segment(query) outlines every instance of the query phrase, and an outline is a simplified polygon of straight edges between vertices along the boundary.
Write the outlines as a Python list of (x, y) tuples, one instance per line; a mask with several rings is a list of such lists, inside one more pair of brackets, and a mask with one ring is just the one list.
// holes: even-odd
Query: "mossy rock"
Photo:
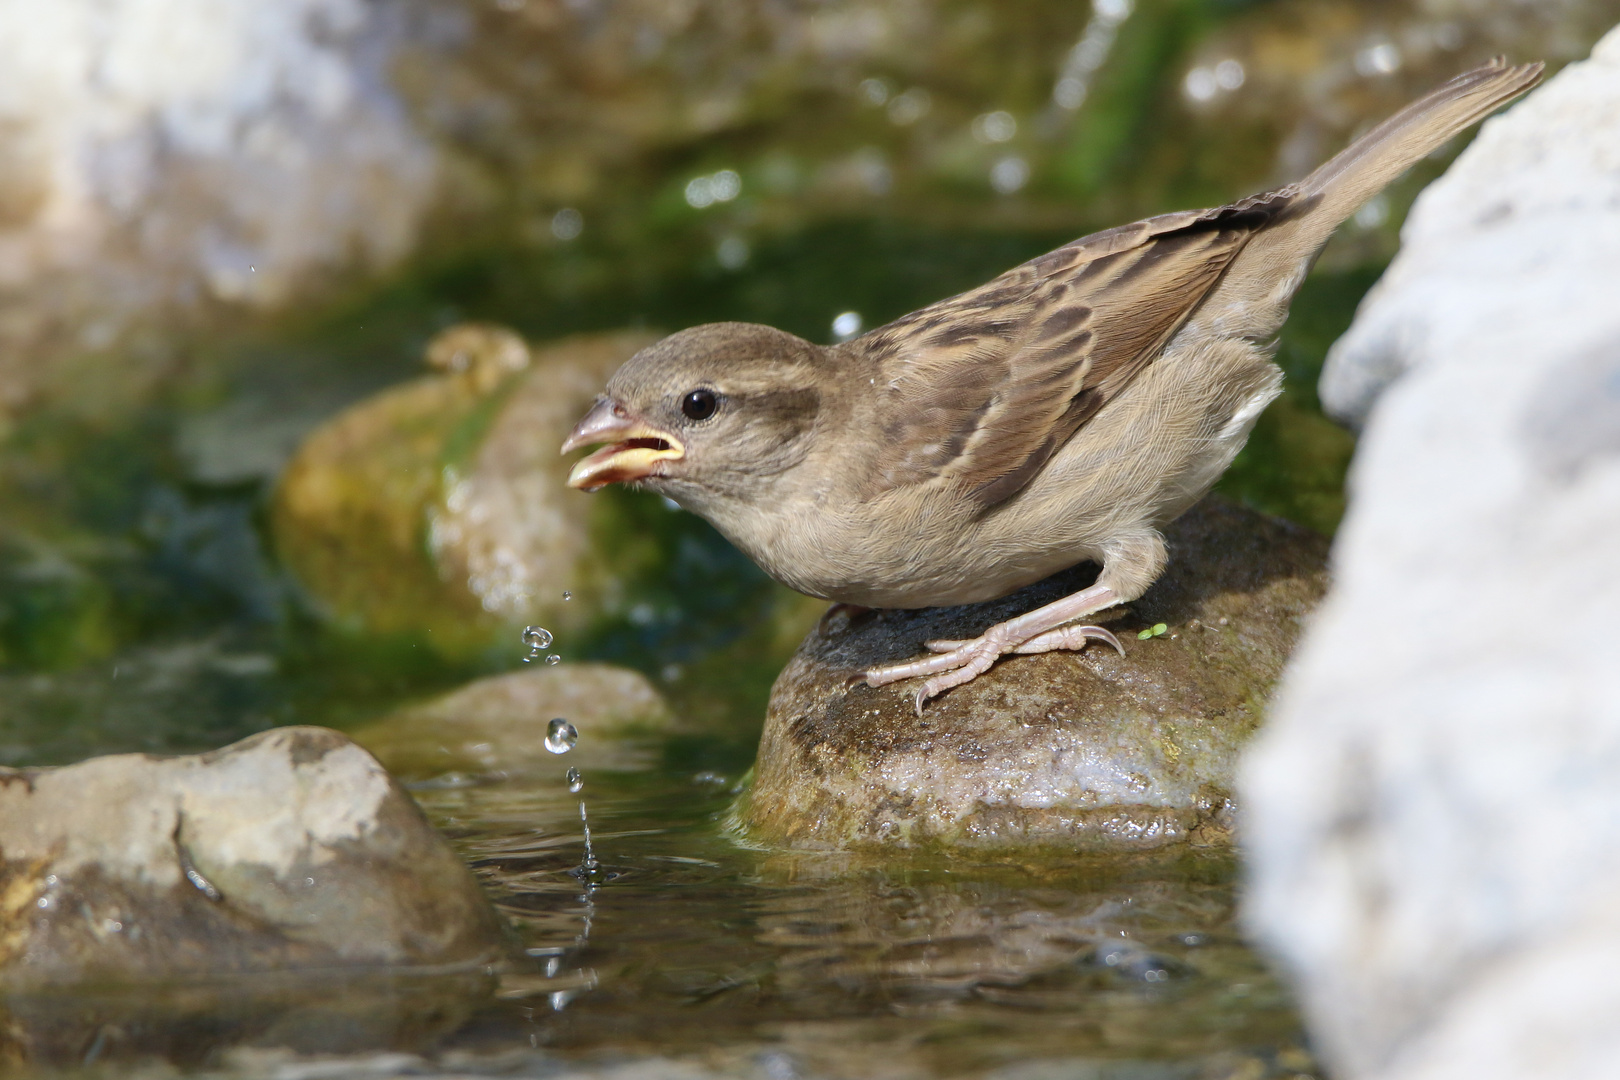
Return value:
[[(279, 480), (270, 517), (278, 553), (318, 605), (335, 620), (371, 634), (429, 633), (435, 647), (449, 654), (482, 645), (503, 629), (534, 621), (577, 629), (618, 580), (594, 538), (594, 501), (566, 487), (567, 463), (558, 452), (564, 437), (616, 368), (654, 337), (641, 331), (583, 335), (531, 350), (516, 335), (496, 327), (466, 325), (444, 332), (428, 349), (438, 372), (376, 395), (330, 420), (306, 439)], [(565, 589), (578, 599), (564, 603)]]
[(1097, 568), (1080, 566), (997, 601), (969, 606), (831, 617), (808, 636), (774, 685), (752, 786), (736, 808), (736, 822), (758, 841), (795, 847), (832, 848), (877, 845), (1046, 845), (1134, 850), (1181, 842), (1214, 844), (1230, 838), (1234, 768), (1309, 612), (1325, 591), (1327, 540), (1309, 531), (1211, 497), (1166, 530), (1172, 555), (1168, 571), (1140, 601), (1101, 618), (1125, 642), (1125, 657), (1106, 647), (1003, 659), (984, 675), (929, 702), (919, 718), (910, 681), (875, 689), (851, 680), (862, 669), (920, 655), (927, 639), (965, 637), (1087, 585)]

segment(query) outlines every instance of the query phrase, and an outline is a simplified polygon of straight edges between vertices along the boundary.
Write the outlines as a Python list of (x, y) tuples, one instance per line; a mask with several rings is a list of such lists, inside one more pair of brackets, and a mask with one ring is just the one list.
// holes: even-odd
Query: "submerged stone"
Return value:
[(403, 708), (354, 733), (355, 740), (375, 754), (394, 774), (411, 779), (429, 779), (453, 773), (474, 774), (498, 771), (564, 775), (556, 753), (547, 746), (549, 721), (560, 716), (576, 728), (578, 743), (569, 747), (568, 765), (585, 771), (595, 768), (630, 768), (644, 765), (646, 739), (667, 731), (674, 720), (668, 704), (647, 679), (635, 671), (605, 664), (567, 663), (541, 669), (526, 669), (473, 682), (437, 699)]
[(500, 920), (469, 872), (408, 796), (368, 753), (337, 732), (307, 726), (275, 729), (207, 754), (168, 758), (137, 754), (102, 757), (59, 768), (0, 770), (0, 986), (13, 990), (55, 984), (310, 968), (476, 964), (499, 956), (504, 940)]
[[(1077, 567), (997, 601), (961, 607), (830, 616), (808, 636), (773, 688), (752, 789), (738, 807), (739, 823), (765, 842), (814, 847), (936, 843), (1144, 848), (1180, 841), (1219, 843), (1231, 835), (1233, 774), (1238, 753), (1257, 726), (1267, 696), (1298, 636), (1301, 621), (1325, 590), (1327, 540), (1306, 530), (1210, 497), (1167, 529), (1172, 561), (1162, 578), (1135, 604), (1100, 618), (1124, 641), (1126, 656), (1094, 644), (1084, 652), (1005, 657), (984, 675), (929, 702), (918, 718), (910, 681), (875, 689), (849, 680), (867, 667), (917, 656), (929, 638), (963, 638), (1087, 585), (1096, 567)], [(1162, 622), (1167, 633), (1138, 638)]]

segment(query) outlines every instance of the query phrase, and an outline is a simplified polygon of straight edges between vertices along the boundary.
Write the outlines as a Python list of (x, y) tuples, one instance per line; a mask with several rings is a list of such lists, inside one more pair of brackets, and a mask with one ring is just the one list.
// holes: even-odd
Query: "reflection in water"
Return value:
[(551, 1010), (509, 1013), (498, 1003), (448, 1044), (470, 1051), (492, 1051), (502, 1025), (520, 1021), (538, 1049), (594, 1060), (598, 1054), (656, 1054), (711, 1062), (783, 1054), (803, 1076), (979, 1076), (1027, 1060), (1158, 1063), (1171, 1071), (1129, 1075), (1291, 1077), (1312, 1068), (1286, 995), (1239, 940), (1233, 921), (1233, 862), (1219, 855), (1113, 859), (924, 856), (880, 862), (840, 853), (766, 853), (738, 846), (718, 830), (730, 793), (683, 777), (617, 775), (596, 784), (597, 835), (613, 839), (613, 855), (580, 887), (577, 839), (567, 827), (571, 799), (518, 781), (421, 792), (431, 814), (452, 830), (525, 938), (528, 959), (502, 975), (498, 1002), (545, 1001)]

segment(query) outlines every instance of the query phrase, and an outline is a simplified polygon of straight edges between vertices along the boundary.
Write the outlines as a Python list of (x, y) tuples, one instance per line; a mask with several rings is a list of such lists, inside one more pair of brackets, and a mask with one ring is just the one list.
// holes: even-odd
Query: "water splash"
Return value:
[(582, 797), (578, 804), (580, 818), (582, 825), (584, 848), (583, 861), (580, 868), (582, 875), (588, 875), (598, 869), (599, 865), (593, 850), (592, 839), (585, 803)]
[(574, 725), (562, 718), (554, 718), (549, 722), (545, 739), (545, 747), (551, 753), (561, 755), (573, 750), (578, 738), (578, 732)]

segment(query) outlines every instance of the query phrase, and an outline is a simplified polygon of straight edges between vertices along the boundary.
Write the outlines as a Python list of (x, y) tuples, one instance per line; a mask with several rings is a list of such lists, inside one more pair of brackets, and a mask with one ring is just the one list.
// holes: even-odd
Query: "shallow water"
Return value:
[(533, 971), (504, 974), (487, 1023), (521, 1024), (539, 1047), (568, 1055), (659, 1054), (739, 1067), (751, 1059), (765, 1075), (888, 1076), (980, 1076), (1041, 1061), (1062, 1062), (1063, 1074), (1085, 1075), (1081, 1062), (1153, 1065), (1132, 1075), (1294, 1075), (1309, 1066), (1288, 997), (1240, 941), (1232, 921), (1235, 862), (1223, 854), (1088, 860), (1051, 854), (1001, 859), (925, 856), (880, 859), (836, 853), (775, 853), (740, 847), (723, 827), (731, 795), (722, 776), (665, 771), (587, 779), (600, 872), (579, 879), (580, 842), (570, 800), (517, 782), (420, 793), (425, 805), (468, 853), (537, 957)]
[(586, 874), (576, 801), (558, 777), (442, 779), (415, 785), (418, 800), (470, 861), (521, 938), (516, 958), (494, 971), (230, 980), (8, 1000), (10, 1050), (40, 1068), (122, 1076), (126, 1070), (290, 1077), (377, 1075), (554, 1075), (578, 1070), (612, 1076), (929, 1077), (1293, 1078), (1314, 1071), (1287, 993), (1242, 942), (1233, 923), (1236, 865), (1229, 852), (1086, 859), (1051, 853), (1001, 858), (924, 855), (880, 859), (836, 853), (776, 853), (740, 845), (725, 826), (735, 779), (668, 761), (647, 772), (585, 776), (598, 868)]

